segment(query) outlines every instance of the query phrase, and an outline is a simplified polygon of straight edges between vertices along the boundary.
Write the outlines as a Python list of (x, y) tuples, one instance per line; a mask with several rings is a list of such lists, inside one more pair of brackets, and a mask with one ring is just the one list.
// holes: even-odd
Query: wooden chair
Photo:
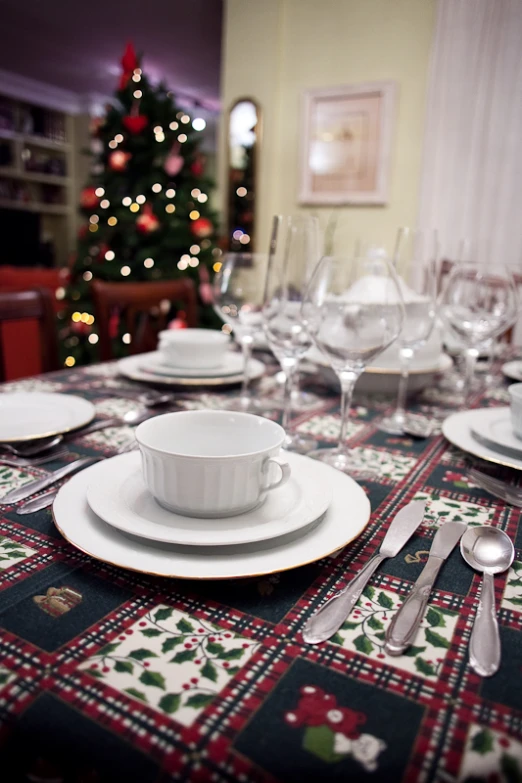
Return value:
[(92, 288), (99, 338), (101, 360), (105, 361), (113, 358), (112, 343), (110, 332), (110, 319), (116, 312), (125, 319), (126, 331), (131, 335), (130, 352), (134, 354), (156, 349), (157, 332), (167, 327), (167, 318), (171, 304), (180, 304), (188, 326), (194, 328), (197, 324), (197, 297), (193, 282), (188, 277), (180, 280), (136, 283), (92, 281)]
[[(0, 340), (0, 380), (3, 381), (7, 378), (4, 364), (5, 353), (3, 340), (10, 326), (20, 321), (30, 321), (37, 322), (40, 339), (41, 372), (49, 372), (60, 368), (57, 336), (54, 298), (48, 289), (40, 288), (31, 290), (5, 292), (0, 293), (0, 325), (1, 329)], [(17, 342), (16, 351), (24, 350), (24, 347)]]

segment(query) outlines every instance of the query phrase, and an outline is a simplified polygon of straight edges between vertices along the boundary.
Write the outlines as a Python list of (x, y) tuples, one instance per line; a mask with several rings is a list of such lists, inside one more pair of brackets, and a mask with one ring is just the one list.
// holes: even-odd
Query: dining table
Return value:
[[(159, 577), (120, 568), (76, 550), (59, 534), (50, 508), (21, 517), (13, 504), (0, 510), (0, 780), (4, 783), (158, 783), (166, 781), (265, 783), (314, 781), (484, 781), (494, 783), (522, 781), (522, 528), (519, 509), (498, 500), (472, 482), (468, 469), (479, 462), (450, 444), (440, 432), (443, 419), (458, 408), (459, 396), (435, 383), (411, 404), (436, 424), (432, 435), (424, 439), (386, 434), (378, 429), (378, 420), (393, 409), (393, 395), (355, 395), (348, 439), (369, 470), (359, 481), (371, 503), (371, 518), (362, 533), (341, 551), (301, 567), (238, 580), (193, 580)], [(389, 657), (384, 648), (387, 627), (422, 570), (438, 527), (450, 520), (502, 528), (515, 544), (515, 560), (508, 571), (494, 577), (503, 658), (499, 672), (490, 678), (481, 677), (470, 668), (468, 649), (482, 577), (463, 561), (457, 545), (444, 565), (414, 643), (402, 656)], [(411, 500), (426, 501), (424, 520), (399, 555), (384, 562), (337, 633), (323, 644), (307, 645), (301, 635), (304, 624), (324, 601), (356, 575), (378, 548), (394, 515)], [(120, 416), (139, 407), (138, 395), (144, 388), (119, 376), (117, 361), (76, 368), (4, 384), (0, 392), (41, 391), (74, 394), (94, 402), (97, 418)], [(112, 456), (134, 437), (131, 426), (120, 426), (69, 439), (68, 454), (55, 463), (22, 468), (0, 464), (0, 495), (79, 456)], [(335, 445), (339, 429), (339, 394), (309, 371), (300, 378), (308, 396), (292, 418), (298, 432), (315, 437), (320, 447)], [(190, 389), (173, 396), (178, 409), (220, 408), (232, 390)], [(506, 406), (508, 383), (498, 371), (491, 383), (473, 393), (472, 407)], [(282, 391), (274, 367), (269, 364), (256, 394), (275, 399)], [(515, 470), (479, 463), (494, 476), (517, 478)], [(281, 411), (275, 407), (268, 415), (277, 420)]]

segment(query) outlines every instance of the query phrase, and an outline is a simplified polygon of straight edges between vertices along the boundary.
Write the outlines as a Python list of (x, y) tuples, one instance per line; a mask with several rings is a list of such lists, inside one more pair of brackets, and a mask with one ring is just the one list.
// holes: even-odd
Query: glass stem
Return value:
[(249, 388), (249, 367), (252, 354), (253, 340), (251, 337), (244, 337), (241, 342), (243, 358), (243, 378), (240, 395), (240, 398), (245, 401), (249, 401), (250, 397)]
[(353, 372), (347, 371), (343, 371), (338, 374), (341, 386), (341, 404), (340, 409), (341, 421), (341, 425), (338, 448), (339, 452), (347, 455), (348, 449), (346, 442), (349, 417), (354, 388), (358, 375)]
[(294, 388), (294, 382), (297, 366), (297, 361), (294, 359), (283, 359), (281, 363), (285, 376), (284, 394), (282, 420), (282, 427), (287, 432), (291, 432), (292, 392)]
[(411, 360), (413, 356), (413, 350), (410, 348), (402, 348), (400, 351), (400, 370), (401, 372), (399, 382), (396, 410), (394, 416), (395, 421), (402, 426), (404, 426), (406, 414), (406, 401), (409, 376)]
[(465, 405), (468, 405), (471, 396), (476, 364), (479, 352), (477, 348), (470, 348), (466, 350), (466, 363), (465, 367), (466, 371), (465, 375), (464, 398)]

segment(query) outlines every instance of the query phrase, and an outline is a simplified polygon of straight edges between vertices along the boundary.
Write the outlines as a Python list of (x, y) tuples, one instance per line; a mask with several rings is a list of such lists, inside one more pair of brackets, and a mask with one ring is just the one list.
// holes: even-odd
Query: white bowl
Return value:
[[(274, 422), (252, 414), (205, 410), (176, 412), (154, 417), (139, 425), (136, 431), (136, 437), (141, 451), (144, 480), (149, 491), (162, 506), (179, 514), (209, 518), (236, 515), (253, 508), (265, 499), (266, 492), (279, 486), (288, 480), (290, 473), (289, 465), (279, 459), (278, 455), (285, 436), (284, 429)], [(275, 463), (279, 475), (274, 478), (272, 468)]]
[(223, 362), (231, 337), (220, 331), (207, 329), (197, 329), (179, 329), (162, 331), (159, 335), (159, 349), (165, 363), (175, 367), (197, 369), (208, 369), (220, 366)]

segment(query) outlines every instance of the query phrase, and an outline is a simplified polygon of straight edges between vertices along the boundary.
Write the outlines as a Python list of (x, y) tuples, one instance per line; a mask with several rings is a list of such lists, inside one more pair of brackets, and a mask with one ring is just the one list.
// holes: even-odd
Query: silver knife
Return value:
[(305, 625), (302, 635), (305, 642), (311, 644), (317, 644), (330, 638), (343, 624), (357, 602), (365, 586), (379, 565), (387, 558), (396, 556), (412, 535), (423, 520), (425, 509), (425, 501), (413, 501), (402, 508), (395, 516), (380, 547), (355, 578), (341, 591), (328, 600), (323, 606), (318, 609)]
[(16, 513), (19, 515), (28, 515), (49, 507), (53, 503), (55, 498), (58, 493), (58, 489), (53, 489), (48, 492), (35, 498), (31, 499), (27, 501), (17, 508)]
[(45, 489), (69, 475), (102, 459), (102, 456), (96, 457), (89, 457), (76, 460), (51, 473), (46, 477), (24, 484), (23, 486), (9, 492), (0, 499), (0, 505), (9, 505), (25, 499), (36, 493)]
[(385, 650), (391, 656), (401, 655), (413, 642), (425, 612), (431, 590), (435, 582), (442, 565), (462, 536), (467, 527), (465, 523), (455, 522), (446, 522), (437, 532), (433, 540), (429, 555), (428, 561), (409, 594), (394, 617), (386, 633)]

